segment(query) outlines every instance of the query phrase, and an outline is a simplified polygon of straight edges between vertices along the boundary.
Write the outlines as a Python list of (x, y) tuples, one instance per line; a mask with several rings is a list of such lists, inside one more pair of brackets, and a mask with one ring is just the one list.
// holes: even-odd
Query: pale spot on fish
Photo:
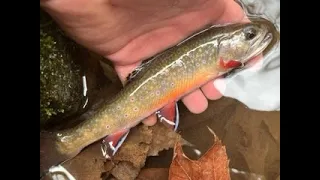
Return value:
[(156, 92), (156, 95), (160, 95), (160, 91), (158, 89)]
[(106, 129), (109, 129), (111, 127), (108, 125), (106, 125)]
[(132, 110), (137, 111), (138, 111), (138, 108), (136, 107)]

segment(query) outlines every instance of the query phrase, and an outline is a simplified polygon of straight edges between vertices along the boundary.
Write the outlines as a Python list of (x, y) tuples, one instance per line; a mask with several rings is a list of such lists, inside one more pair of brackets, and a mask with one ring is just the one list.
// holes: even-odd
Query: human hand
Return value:
[[(40, 6), (49, 13), (66, 33), (77, 42), (105, 57), (112, 61), (121, 80), (124, 81), (128, 74), (145, 59), (152, 56), (177, 43), (194, 32), (209, 24), (221, 24), (229, 22), (235, 22), (244, 21), (245, 14), (239, 5), (234, 0), (164, 0), (162, 1), (152, 0), (69, 0), (40, 0)], [(214, 100), (218, 99), (223, 95), (214, 87), (213, 82), (209, 82), (200, 88), (187, 95), (181, 100), (192, 113), (201, 113), (207, 108), (208, 104), (207, 99)], [(156, 121), (156, 116), (150, 116), (144, 122), (146, 125), (153, 125)]]

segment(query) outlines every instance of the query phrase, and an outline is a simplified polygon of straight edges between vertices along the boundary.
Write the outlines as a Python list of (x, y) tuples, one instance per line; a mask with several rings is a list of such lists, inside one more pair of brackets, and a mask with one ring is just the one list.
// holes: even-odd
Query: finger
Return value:
[(213, 100), (217, 100), (221, 98), (222, 96), (222, 94), (217, 89), (214, 85), (213, 81), (211, 81), (209, 82), (203, 86), (202, 85), (201, 89), (203, 93), (208, 99)]
[(225, 1), (225, 7), (228, 7), (226, 8), (225, 8), (223, 13), (214, 23), (218, 24), (229, 23), (244, 22), (248, 22), (250, 21), (244, 12), (241, 6), (238, 5), (236, 1)]
[(200, 89), (198, 89), (193, 92), (189, 94), (182, 99), (182, 101), (186, 106), (189, 110), (191, 112), (195, 114), (197, 114), (201, 113), (206, 110), (208, 106), (208, 102), (206, 97), (204, 95)]
[(119, 66), (115, 65), (115, 70), (117, 73), (119, 77), (122, 82), (122, 83), (126, 81), (126, 79), (131, 72), (140, 64), (138, 63), (133, 64), (124, 66)]
[(143, 119), (143, 124), (147, 125), (148, 126), (154, 126), (152, 125), (156, 124), (157, 120), (157, 118), (155, 114), (154, 114), (152, 115), (151, 115), (144, 120)]

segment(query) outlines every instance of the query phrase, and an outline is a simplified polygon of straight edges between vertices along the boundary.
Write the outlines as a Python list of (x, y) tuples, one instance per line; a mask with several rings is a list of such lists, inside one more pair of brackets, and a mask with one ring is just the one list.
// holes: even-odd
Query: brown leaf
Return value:
[(246, 179), (243, 173), (253, 173), (264, 176), (267, 179), (275, 180), (280, 173), (280, 129), (280, 112), (272, 112), (257, 111), (250, 109), (240, 102), (231, 98), (224, 97), (216, 101), (209, 101), (207, 110), (199, 115), (190, 113), (184, 106), (181, 106), (185, 109), (180, 108), (181, 122), (178, 128), (182, 131), (180, 135), (194, 145), (193, 147), (183, 148), (185, 154), (192, 159), (200, 158), (199, 153), (196, 153), (192, 150), (195, 148), (203, 153), (210, 147), (212, 143), (208, 143), (212, 138), (208, 130), (208, 126), (212, 129), (218, 137), (220, 137), (224, 144), (228, 149), (228, 158), (231, 160), (229, 166), (241, 172), (242, 173), (234, 173), (230, 170), (231, 179)]
[(168, 173), (169, 169), (167, 168), (148, 168), (146, 169), (142, 169), (139, 174), (139, 175), (136, 180), (168, 180)]
[(157, 123), (157, 124), (151, 127), (146, 126), (142, 124), (132, 128), (127, 138), (114, 157), (112, 161), (107, 161), (105, 164), (105, 169), (107, 172), (107, 174), (111, 174), (118, 179), (122, 179), (131, 180), (135, 179), (139, 173), (141, 168), (144, 167), (147, 156), (155, 156), (162, 150), (174, 147), (174, 144), (181, 139), (179, 134), (171, 130), (165, 126), (161, 123)]
[(151, 146), (148, 153), (148, 156), (158, 156), (158, 153), (162, 151), (163, 150), (168, 150), (169, 148), (173, 148), (176, 143), (176, 142), (180, 141), (180, 135), (174, 131), (173, 131), (165, 126), (161, 123), (157, 123), (155, 126), (151, 127), (152, 131), (152, 141)]
[(136, 128), (133, 128), (128, 136), (126, 140), (123, 144), (119, 149), (119, 150), (114, 157), (113, 161), (119, 162), (117, 161), (125, 161), (130, 162), (132, 163), (134, 167), (141, 168), (144, 166), (145, 160), (147, 158), (147, 154), (150, 148), (151, 147), (147, 144), (150, 144), (152, 140), (152, 130), (151, 130), (146, 126), (141, 125)]
[(100, 146), (99, 142), (85, 149), (77, 156), (71, 160), (63, 164), (64, 167), (78, 180), (101, 180), (101, 173), (104, 172), (104, 160), (101, 155)]
[(118, 179), (121, 180), (131, 180), (135, 179), (138, 175), (140, 170), (140, 168), (134, 167), (131, 163), (127, 162), (123, 161), (125, 162), (120, 162), (116, 167), (111, 170), (112, 175)]
[(132, 128), (126, 140), (111, 161), (107, 161), (105, 164), (105, 169), (107, 173), (113, 175), (116, 179), (131, 180), (135, 179), (139, 173), (141, 168), (143, 167), (150, 147), (149, 145), (152, 140), (152, 131), (148, 127), (143, 125), (139, 125), (138, 127)]
[(229, 161), (227, 156), (225, 147), (224, 147), (219, 139), (217, 139), (212, 147), (198, 160), (192, 160), (187, 157), (183, 152), (181, 144), (177, 143), (174, 150), (174, 155), (172, 163), (169, 170), (169, 180), (187, 180), (185, 179), (194, 180), (230, 180), (229, 167), (228, 168)]

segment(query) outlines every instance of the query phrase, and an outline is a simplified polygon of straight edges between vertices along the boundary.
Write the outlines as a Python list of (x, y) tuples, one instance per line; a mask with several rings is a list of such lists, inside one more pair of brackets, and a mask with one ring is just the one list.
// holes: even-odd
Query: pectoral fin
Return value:
[(222, 58), (220, 58), (218, 62), (218, 66), (223, 69), (233, 69), (237, 68), (244, 67), (244, 64), (240, 61), (231, 59), (226, 61)]
[(168, 127), (176, 131), (179, 123), (179, 113), (178, 106), (176, 102), (173, 102), (168, 104), (158, 111), (156, 113), (157, 116), (160, 121), (161, 122), (162, 122)]
[(121, 130), (113, 134), (109, 135), (103, 139), (101, 147), (102, 152), (103, 156), (107, 159), (111, 159), (111, 157), (115, 155), (115, 154), (121, 146), (125, 140), (130, 131), (131, 130), (125, 129), (123, 130)]

